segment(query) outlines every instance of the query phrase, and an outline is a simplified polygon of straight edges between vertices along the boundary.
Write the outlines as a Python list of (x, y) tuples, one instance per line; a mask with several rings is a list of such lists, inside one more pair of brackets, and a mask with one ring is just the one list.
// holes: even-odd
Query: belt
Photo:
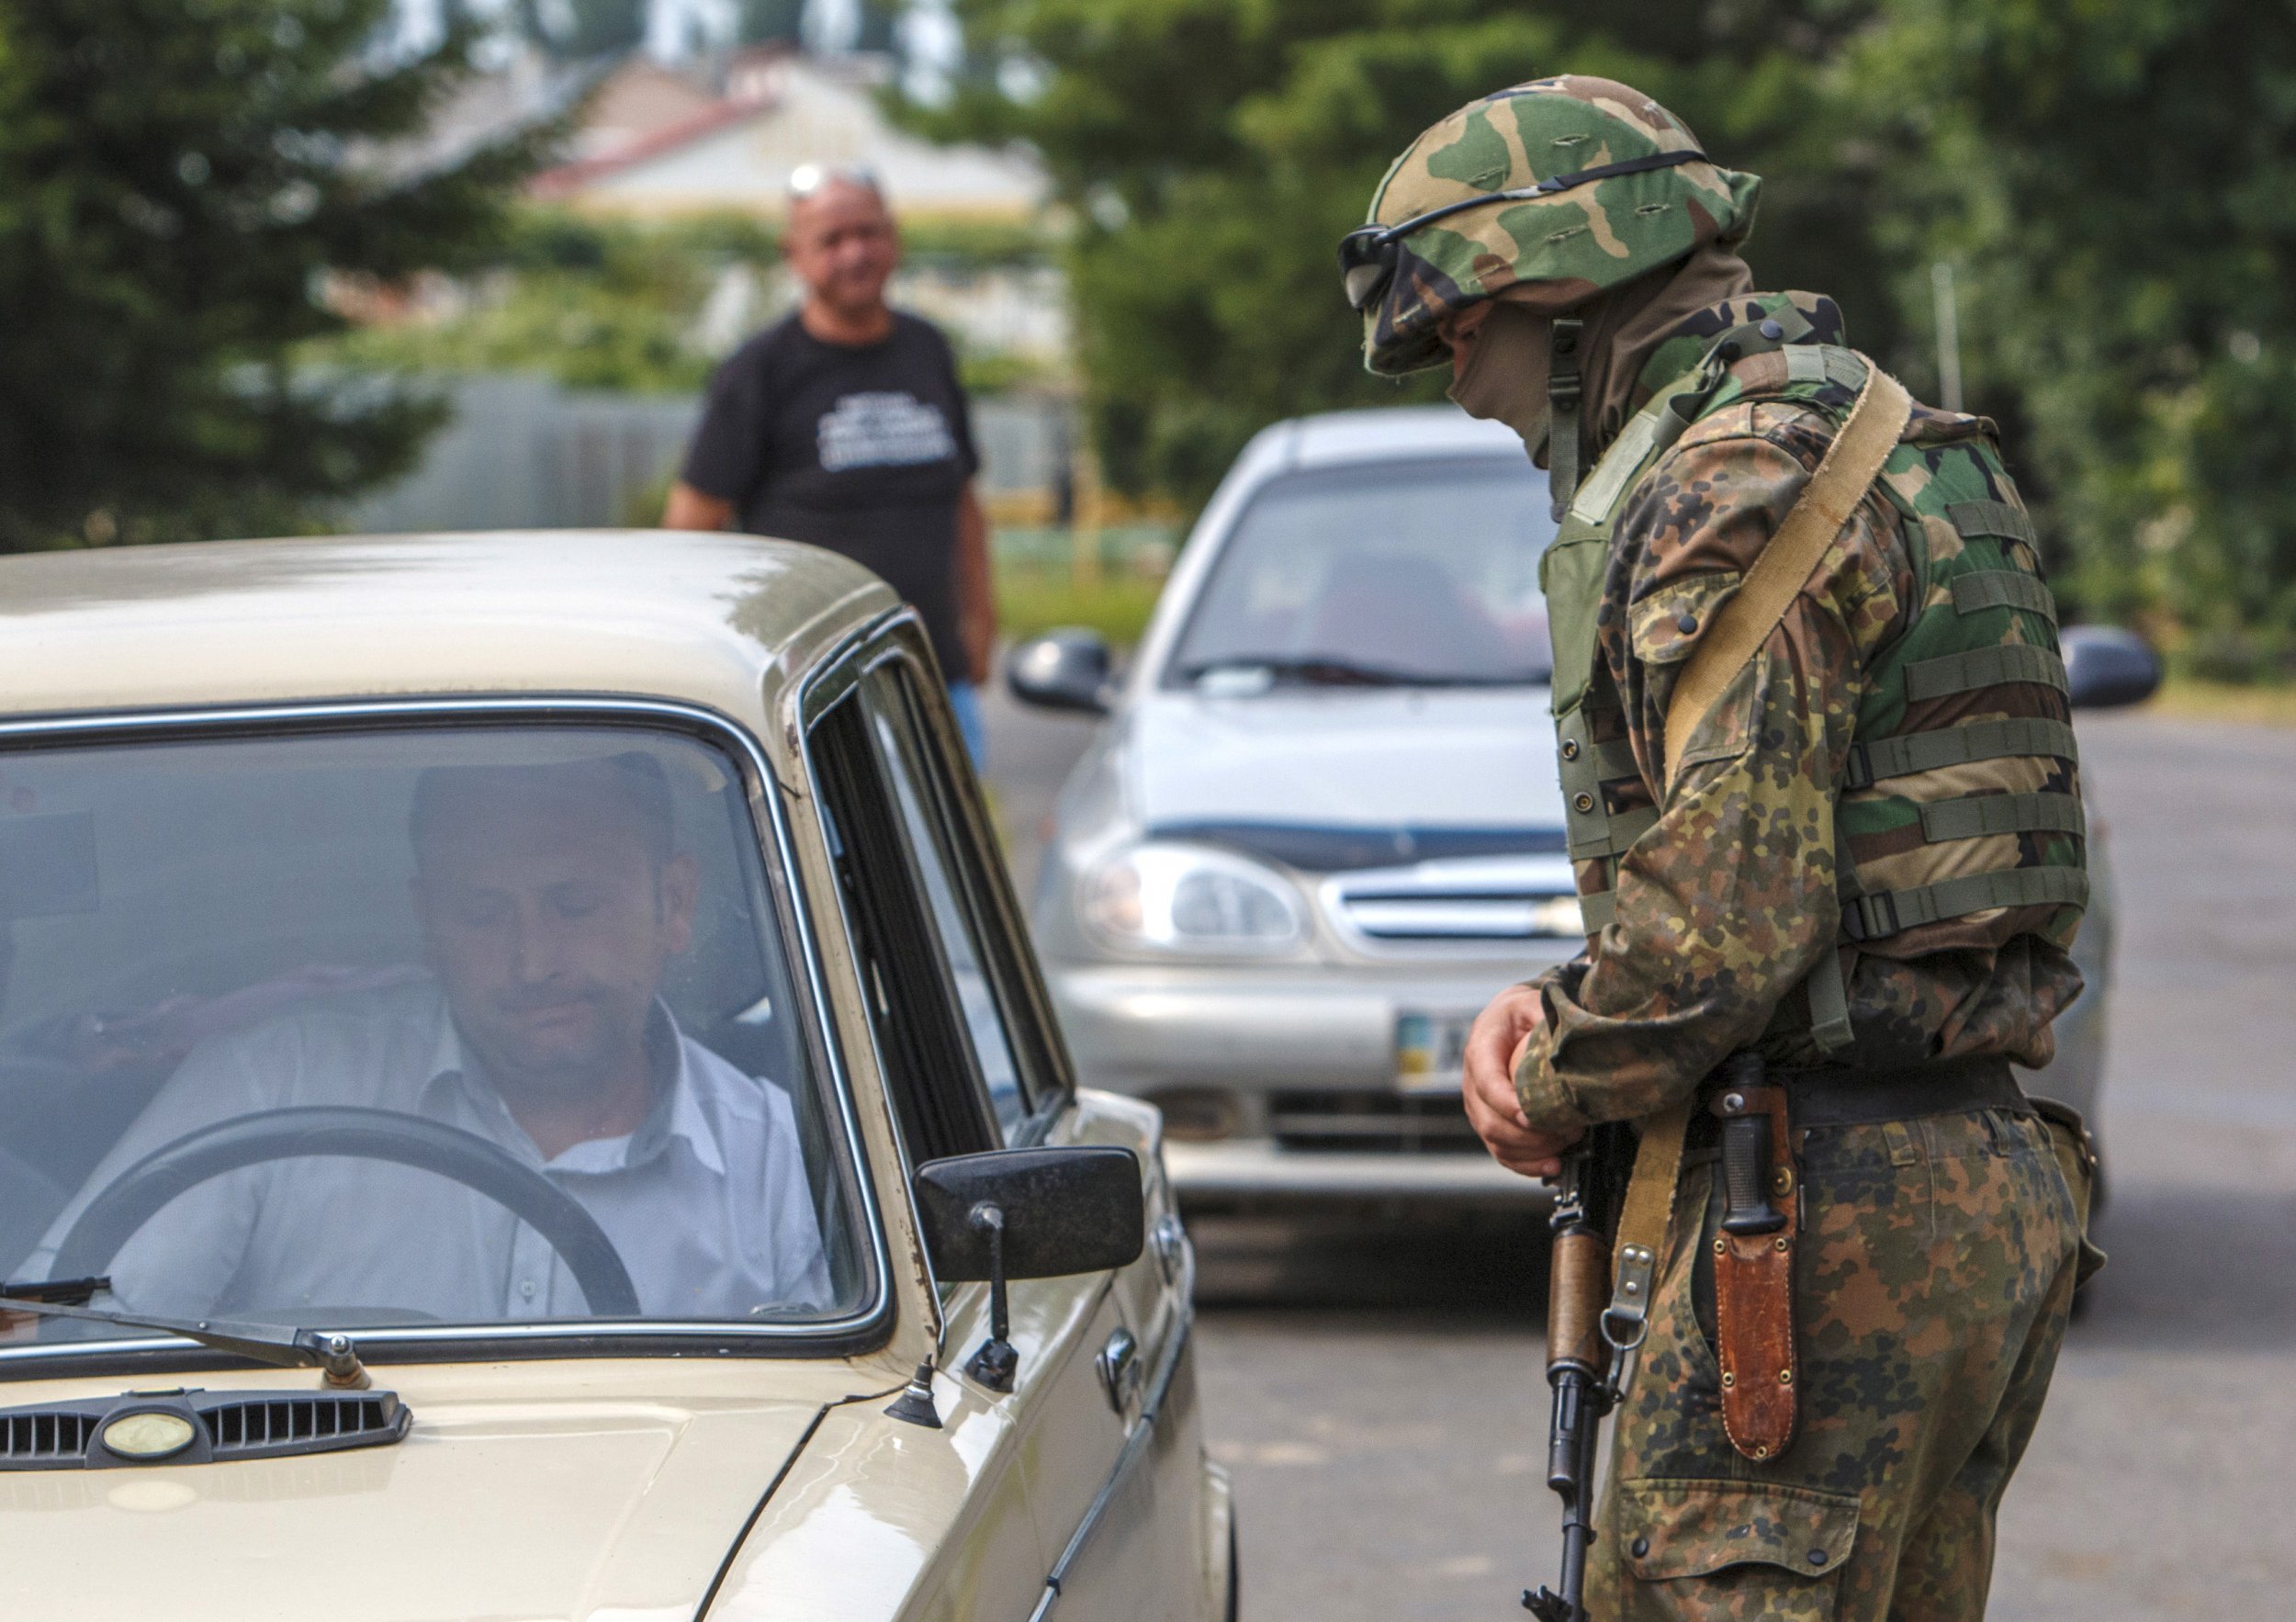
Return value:
[(1987, 1053), (1895, 1067), (1864, 1067), (1846, 1064), (1771, 1072), (1771, 1080), (1788, 1090), (1791, 1119), (1795, 1128), (1862, 1125), (1993, 1109), (2030, 1114), (2031, 1108), (2006, 1057)]

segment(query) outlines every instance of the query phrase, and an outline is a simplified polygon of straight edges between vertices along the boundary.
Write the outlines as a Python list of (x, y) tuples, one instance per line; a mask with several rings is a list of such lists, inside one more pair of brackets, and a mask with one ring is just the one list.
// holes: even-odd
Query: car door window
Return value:
[(882, 663), (824, 715), (813, 732), (813, 749), (824, 780), (825, 809), (871, 986), (880, 1046), (914, 1161), (1009, 1142), (1038, 1102), (1058, 1088), (1050, 1043), (1029, 1012), (1015, 948), (993, 902), (991, 875), (959, 809), (954, 768), (923, 718), (919, 681), (903, 660)]
[(875, 740), (887, 768), (887, 780), (910, 851), (915, 857), (923, 896), (956, 994), (959, 1013), (972, 1042), (973, 1055), (1001, 1129), (1008, 1134), (1029, 1112), (1013, 1049), (983, 958), (975, 925), (958, 892), (959, 878), (942, 831), (936, 829), (918, 741), (884, 706), (865, 702)]

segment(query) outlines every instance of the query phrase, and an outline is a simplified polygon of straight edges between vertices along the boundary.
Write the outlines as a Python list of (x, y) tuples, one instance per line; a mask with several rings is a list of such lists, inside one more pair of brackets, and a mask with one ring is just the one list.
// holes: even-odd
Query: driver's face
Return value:
[(608, 1089), (643, 1061), (645, 1025), (667, 962), (690, 941), (697, 884), (690, 857), (657, 862), (632, 819), (614, 807), (556, 796), (489, 796), (444, 809), (419, 849), (415, 898), (420, 922), (461, 1034), (501, 1083), (574, 1098)]

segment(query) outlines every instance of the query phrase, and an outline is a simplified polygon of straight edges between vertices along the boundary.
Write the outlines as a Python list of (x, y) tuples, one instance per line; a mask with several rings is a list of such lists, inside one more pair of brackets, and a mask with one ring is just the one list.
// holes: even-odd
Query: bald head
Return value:
[(873, 181), (857, 175), (826, 175), (791, 200), (783, 250), (789, 263), (806, 290), (809, 313), (817, 309), (834, 328), (863, 333), (887, 320), (884, 290), (900, 257), (897, 230), (886, 201)]

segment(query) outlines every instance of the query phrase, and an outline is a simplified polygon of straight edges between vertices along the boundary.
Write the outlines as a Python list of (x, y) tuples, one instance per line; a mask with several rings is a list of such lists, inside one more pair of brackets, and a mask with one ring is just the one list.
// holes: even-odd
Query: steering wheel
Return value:
[(395, 1162), (444, 1176), (499, 1202), (542, 1235), (564, 1259), (596, 1318), (638, 1317), (642, 1312), (628, 1270), (611, 1240), (583, 1206), (546, 1178), (483, 1137), (422, 1118), (372, 1108), (301, 1107), (230, 1119), (186, 1134), (133, 1164), (88, 1204), (61, 1243), (50, 1276), (62, 1278), (100, 1275), (132, 1234), (177, 1195), (215, 1177), (255, 1164), (310, 1156), (338, 1156)]

